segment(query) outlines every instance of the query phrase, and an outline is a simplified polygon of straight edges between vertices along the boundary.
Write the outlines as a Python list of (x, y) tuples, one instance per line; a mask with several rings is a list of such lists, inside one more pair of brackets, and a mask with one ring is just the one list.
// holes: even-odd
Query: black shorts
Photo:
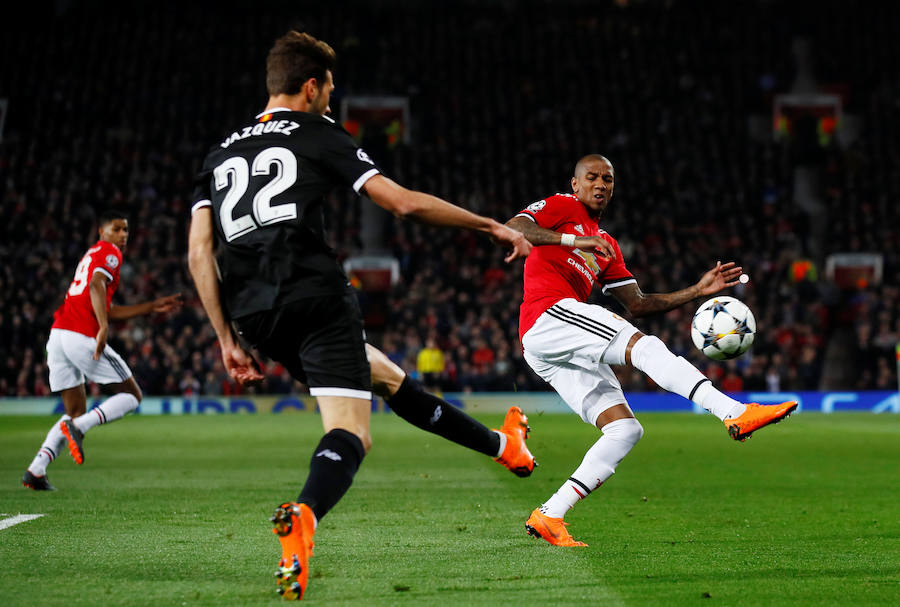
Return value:
[(348, 291), (342, 295), (322, 296), (305, 298), (272, 310), (257, 313), (235, 320), (239, 334), (267, 357), (282, 364), (294, 378), (308, 385), (312, 396), (345, 396), (359, 398), (371, 398), (371, 385), (370, 368), (366, 354), (363, 323), (358, 302), (354, 291)]

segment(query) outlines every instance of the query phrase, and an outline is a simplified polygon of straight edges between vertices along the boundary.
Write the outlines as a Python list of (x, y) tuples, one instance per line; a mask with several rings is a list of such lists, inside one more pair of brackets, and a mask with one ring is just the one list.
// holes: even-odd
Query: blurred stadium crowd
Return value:
[[(620, 240), (626, 262), (645, 292), (672, 291), (689, 285), (718, 260), (736, 260), (751, 275), (751, 283), (732, 290), (754, 310), (760, 328), (751, 354), (723, 364), (704, 359), (689, 341), (693, 305), (635, 323), (690, 359), (727, 390), (892, 389), (897, 386), (892, 350), (900, 338), (900, 263), (898, 147), (900, 143), (900, 40), (888, 30), (899, 14), (891, 3), (846, 13), (839, 2), (820, 2), (810, 15), (787, 15), (778, 2), (532, 2), (337, 2), (299, 14), (296, 3), (268, 2), (265, 13), (199, 2), (170, 7), (163, 3), (57, 3), (57, 15), (40, 20), (8, 20), (2, 27), (0, 74), (0, 97), (10, 101), (0, 153), (0, 395), (47, 395), (44, 347), (50, 325), (80, 256), (95, 241), (94, 218), (102, 208), (124, 206), (131, 211), (131, 233), (116, 301), (131, 303), (174, 292), (184, 292), (188, 305), (174, 317), (138, 319), (114, 326), (112, 344), (126, 358), (146, 394), (229, 394), (240, 390), (229, 382), (185, 268), (192, 177), (207, 148), (233, 124), (257, 113), (265, 104), (264, 58), (272, 39), (295, 25), (333, 44), (339, 56), (333, 110), (345, 95), (384, 94), (408, 96), (412, 108), (411, 144), (375, 138), (364, 143), (371, 156), (398, 182), (504, 221), (531, 202), (567, 188), (574, 161), (590, 151), (605, 154), (616, 166), (617, 188), (604, 227)], [(479, 236), (391, 221), (383, 242), (400, 262), (401, 278), (384, 301), (383, 326), (370, 327), (370, 340), (413, 375), (441, 390), (547, 390), (524, 362), (516, 332), (522, 289), (522, 264), (504, 265), (501, 252)], [(813, 220), (793, 199), (793, 171), (799, 160), (790, 142), (751, 136), (750, 117), (771, 115), (772, 96), (792, 85), (791, 45), (799, 24), (815, 46), (818, 82), (842, 87), (846, 112), (860, 116), (861, 133), (851, 146), (826, 141), (813, 163), (820, 176), (827, 217), (825, 237), (810, 230)], [(825, 280), (821, 261), (829, 252), (883, 252), (884, 283), (842, 292)], [(335, 246), (342, 258), (360, 251), (364, 202), (343, 191), (332, 196), (329, 219)], [(254, 390), (273, 394), (303, 390), (282, 369), (269, 367), (269, 381)], [(625, 390), (654, 390), (642, 374), (622, 372)], [(839, 385), (828, 385), (827, 365), (843, 368)], [(597, 294), (595, 301), (615, 307), (615, 301)]]

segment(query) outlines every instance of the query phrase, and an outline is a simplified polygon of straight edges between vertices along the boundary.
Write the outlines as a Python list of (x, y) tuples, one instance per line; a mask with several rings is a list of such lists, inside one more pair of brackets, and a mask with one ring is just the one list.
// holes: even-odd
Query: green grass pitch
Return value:
[[(900, 600), (900, 416), (864, 414), (799, 414), (741, 444), (732, 442), (716, 418), (686, 414), (638, 414), (647, 433), (606, 485), (573, 509), (567, 517), (573, 535), (591, 546), (564, 550), (525, 535), (524, 520), (570, 474), (599, 433), (572, 415), (528, 414), (534, 431), (529, 443), (541, 465), (530, 479), (518, 479), (489, 459), (421, 431), (390, 415), (373, 416), (374, 446), (346, 497), (320, 524), (305, 605), (896, 605)], [(280, 550), (267, 521), (275, 504), (295, 498), (305, 476), (311, 452), (321, 433), (319, 418), (310, 414), (288, 415), (133, 417), (93, 430), (85, 440), (86, 464), (77, 468), (65, 452), (48, 471), (59, 492), (26, 491), (18, 481), (54, 418), (0, 417), (0, 513), (42, 513), (44, 517), (0, 530), (0, 605), (280, 605), (272, 575)], [(485, 424), (499, 425), (500, 415), (481, 415)]]

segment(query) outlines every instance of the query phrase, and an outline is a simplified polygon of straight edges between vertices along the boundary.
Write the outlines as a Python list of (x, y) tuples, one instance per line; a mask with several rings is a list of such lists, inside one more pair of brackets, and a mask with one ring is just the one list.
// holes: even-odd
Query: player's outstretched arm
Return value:
[(478, 215), (434, 196), (405, 188), (383, 175), (375, 175), (368, 180), (363, 187), (370, 198), (377, 204), (399, 217), (416, 219), (431, 225), (464, 228), (482, 232), (490, 235), (493, 240), (513, 250), (504, 260), (508, 262), (521, 257), (527, 257), (532, 245), (520, 233), (492, 219)]
[[(524, 217), (515, 217), (506, 222), (507, 226), (523, 234), (528, 241), (534, 246), (551, 245), (563, 245), (564, 234), (538, 226), (534, 221)], [(614, 247), (606, 240), (597, 236), (586, 236), (576, 237), (572, 235), (567, 235), (575, 238), (569, 246), (580, 249), (592, 251), (612, 260), (616, 257)]]
[(216, 333), (222, 352), (222, 358), (226, 369), (233, 378), (241, 383), (262, 380), (263, 376), (254, 358), (237, 343), (221, 304), (218, 278), (215, 266), (213, 221), (210, 208), (206, 207), (197, 209), (193, 214), (189, 233), (189, 268), (203, 306)]
[(153, 313), (161, 313), (165, 314), (177, 312), (182, 306), (182, 295), (177, 293), (139, 304), (116, 306), (111, 306), (109, 312), (109, 319), (120, 320), (127, 319), (142, 315)]
[(712, 295), (727, 287), (738, 285), (738, 278), (743, 269), (732, 262), (724, 264), (718, 261), (716, 266), (704, 274), (698, 282), (687, 288), (669, 293), (658, 293), (644, 294), (636, 283), (632, 283), (619, 287), (609, 289), (609, 293), (619, 301), (633, 317), (639, 317), (664, 312), (678, 307), (698, 297)]

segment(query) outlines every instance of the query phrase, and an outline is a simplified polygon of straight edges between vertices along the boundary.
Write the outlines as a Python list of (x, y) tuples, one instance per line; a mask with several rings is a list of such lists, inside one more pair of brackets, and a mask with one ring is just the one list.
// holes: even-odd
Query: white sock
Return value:
[(65, 420), (72, 419), (66, 414), (56, 421), (48, 432), (44, 441), (38, 452), (31, 463), (28, 467), (29, 471), (36, 476), (44, 476), (48, 465), (55, 459), (64, 447), (65, 438), (59, 427), (60, 423)]
[(709, 411), (721, 420), (741, 415), (747, 407), (717, 390), (705, 376), (683, 357), (675, 357), (662, 341), (654, 336), (644, 336), (633, 346), (631, 354), (632, 365), (646, 374), (664, 389), (683, 396)]
[(502, 432), (495, 430), (493, 431), (498, 434), (499, 438), (499, 450), (495, 458), (501, 457), (505, 449), (507, 442), (507, 436)]
[(602, 427), (603, 436), (587, 451), (581, 464), (551, 498), (541, 506), (540, 511), (551, 518), (563, 518), (567, 511), (597, 488), (612, 475), (618, 465), (643, 435), (643, 428), (635, 418), (626, 418), (614, 421)]
[(129, 393), (119, 393), (109, 398), (97, 407), (74, 419), (73, 423), (82, 433), (86, 433), (90, 429), (99, 424), (106, 424), (121, 418), (138, 407), (139, 403), (138, 399), (133, 395)]

